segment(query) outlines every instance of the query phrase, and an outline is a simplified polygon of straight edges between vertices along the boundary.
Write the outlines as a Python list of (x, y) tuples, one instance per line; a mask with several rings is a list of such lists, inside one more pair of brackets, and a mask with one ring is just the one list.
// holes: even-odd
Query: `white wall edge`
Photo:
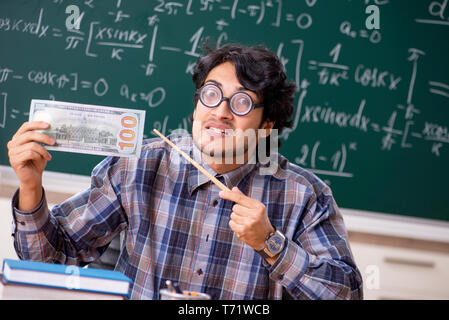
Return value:
[(339, 208), (343, 216), (347, 230), (350, 231), (390, 236), (410, 238), (412, 239), (433, 241), (449, 243), (449, 222), (444, 221), (421, 218), (408, 217), (386, 213), (373, 212), (344, 208)]
[[(42, 182), (45, 190), (49, 191), (62, 193), (75, 194), (89, 187), (90, 185), (90, 176), (70, 174), (47, 171), (44, 171), (42, 178)], [(17, 188), (19, 185), (19, 181), (13, 169), (8, 166), (0, 165), (0, 185), (16, 186)]]
[[(339, 208), (342, 214), (348, 231), (409, 238), (413, 239), (433, 241), (449, 243), (449, 222), (420, 218), (408, 217), (386, 213), (373, 212), (346, 208)], [(90, 183), (90, 177), (88, 176), (44, 171), (43, 178), (43, 184), (45, 189), (49, 191), (75, 194), (89, 187)], [(19, 182), (12, 168), (8, 166), (0, 165), (0, 185), (19, 186)]]

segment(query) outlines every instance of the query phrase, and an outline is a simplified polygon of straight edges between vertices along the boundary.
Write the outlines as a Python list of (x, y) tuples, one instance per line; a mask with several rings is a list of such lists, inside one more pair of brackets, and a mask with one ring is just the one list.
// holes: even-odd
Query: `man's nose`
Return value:
[(233, 118), (233, 114), (230, 108), (229, 102), (230, 103), (229, 99), (223, 99), (223, 100), (217, 107), (213, 108), (212, 112), (217, 118), (226, 119), (231, 119)]

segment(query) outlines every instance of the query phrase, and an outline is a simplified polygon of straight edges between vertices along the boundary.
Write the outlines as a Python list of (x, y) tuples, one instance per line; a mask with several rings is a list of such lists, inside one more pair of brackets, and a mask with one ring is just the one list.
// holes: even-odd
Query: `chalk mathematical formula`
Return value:
[[(29, 101), (33, 98), (51, 99), (143, 109), (147, 111), (145, 138), (155, 137), (151, 132), (154, 127), (166, 135), (178, 128), (189, 130), (189, 116), (193, 111), (193, 88), (191, 77), (197, 58), (202, 55), (201, 44), (209, 38), (213, 46), (236, 42), (266, 45), (280, 57), (289, 78), (298, 86), (292, 125), (281, 133), (282, 151), (290, 161), (314, 172), (329, 184), (349, 184), (364, 177), (366, 164), (380, 159), (397, 167), (419, 157), (419, 163), (428, 169), (446, 163), (444, 174), (448, 175), (449, 145), (449, 5), (446, 1), (424, 0), (412, 5), (390, 1), (260, 0), (155, 0), (136, 3), (130, 0), (90, 0), (73, 3), (63, 0), (25, 1), (23, 8), (12, 1), (4, 1), (0, 6), (0, 131), (3, 142), (28, 118)], [(365, 8), (374, 4), (378, 9), (377, 28), (367, 29)], [(80, 11), (67, 10), (68, 5), (75, 5)]]

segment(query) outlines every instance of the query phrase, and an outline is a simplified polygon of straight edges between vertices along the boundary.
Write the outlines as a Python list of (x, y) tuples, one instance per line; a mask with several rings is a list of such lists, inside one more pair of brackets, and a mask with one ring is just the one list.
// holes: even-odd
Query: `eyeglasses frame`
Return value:
[[(229, 97), (224, 97), (224, 96), (223, 92), (219, 86), (213, 83), (207, 83), (203, 85), (198, 89), (197, 88), (196, 95), (197, 93), (199, 99), (203, 105), (209, 108), (214, 108), (220, 105), (223, 101), (227, 101), (228, 102), (228, 106), (232, 113), (233, 113), (238, 116), (244, 116), (248, 114), (254, 109), (259, 108), (265, 106), (261, 103), (257, 104), (254, 104), (254, 102), (252, 98), (248, 93), (241, 91), (236, 92)], [(251, 108), (245, 113), (238, 113), (233, 110), (231, 106), (231, 99), (238, 94), (244, 94), (248, 96), (251, 102)], [(205, 104), (201, 97), (201, 91), (207, 86), (212, 86), (218, 89), (221, 95), (221, 99), (218, 101), (216, 105), (209, 105)]]

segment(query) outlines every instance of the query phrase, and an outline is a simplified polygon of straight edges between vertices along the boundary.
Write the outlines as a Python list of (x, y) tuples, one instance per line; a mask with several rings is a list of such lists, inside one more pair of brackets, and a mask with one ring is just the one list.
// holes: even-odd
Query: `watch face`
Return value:
[(283, 240), (280, 236), (274, 235), (276, 236), (272, 236), (268, 241), (267, 245), (270, 252), (274, 253), (278, 253), (280, 250), (283, 244)]

